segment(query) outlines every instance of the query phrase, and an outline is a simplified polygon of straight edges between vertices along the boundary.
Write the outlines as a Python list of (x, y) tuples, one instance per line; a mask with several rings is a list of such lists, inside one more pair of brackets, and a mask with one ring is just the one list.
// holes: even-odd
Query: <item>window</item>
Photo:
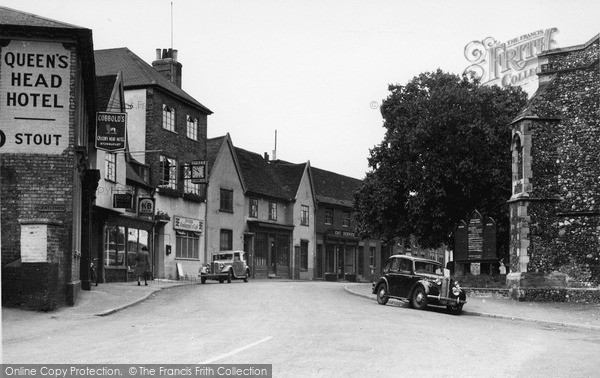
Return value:
[(369, 262), (370, 266), (375, 266), (375, 261), (376, 247), (374, 246), (370, 246), (369, 251)]
[(200, 234), (195, 232), (190, 231), (176, 230), (176, 258), (191, 259), (199, 259), (199, 252)]
[(351, 217), (350, 212), (348, 212), (344, 211), (342, 214), (342, 226), (345, 227), (350, 227), (350, 219)]
[(162, 115), (163, 113), (162, 122), (162, 127), (167, 130), (175, 132), (175, 109), (163, 104), (163, 110)]
[(249, 216), (253, 218), (258, 218), (258, 199), (251, 198), (249, 201), (250, 205), (249, 212)]
[(231, 212), (233, 212), (233, 192), (232, 190), (220, 189), (220, 211)]
[(231, 250), (233, 249), (232, 242), (232, 238), (233, 238), (232, 234), (232, 230), (222, 229), (220, 232), (220, 250), (223, 251)]
[(308, 226), (309, 226), (309, 207), (305, 205), (301, 205), (301, 225)]
[(301, 241), (300, 252), (300, 269), (305, 270), (309, 269), (308, 268), (308, 241), (303, 240)]
[(114, 153), (106, 153), (105, 156), (105, 179), (108, 180), (116, 182), (116, 154)]
[(123, 226), (111, 225), (104, 227), (104, 265), (112, 267), (131, 267), (135, 266), (135, 257), (137, 253), (143, 247), (148, 247), (149, 238), (148, 231), (132, 228), (127, 228)]
[(329, 225), (333, 224), (333, 210), (331, 209), (325, 209), (325, 215), (324, 213), (325, 219), (325, 224)]
[(190, 116), (187, 116), (187, 137), (194, 140), (198, 141), (198, 119)]
[(183, 179), (184, 187), (184, 193), (189, 193), (193, 194), (200, 195), (200, 185), (198, 184), (192, 183), (191, 177), (191, 165), (186, 163), (183, 167), (183, 175), (184, 181)]
[(177, 161), (174, 159), (160, 155), (160, 169), (159, 186), (163, 187), (167, 187), (173, 189), (177, 189)]
[(273, 202), (269, 202), (269, 214), (268, 219), (271, 220), (277, 220), (277, 203)]

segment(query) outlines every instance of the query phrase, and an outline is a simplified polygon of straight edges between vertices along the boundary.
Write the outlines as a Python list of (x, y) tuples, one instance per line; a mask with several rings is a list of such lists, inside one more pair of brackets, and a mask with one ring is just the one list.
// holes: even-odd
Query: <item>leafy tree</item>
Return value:
[(389, 85), (390, 94), (381, 107), (386, 133), (382, 142), (370, 151), (369, 170), (355, 199), (356, 220), (361, 235), (390, 241), (396, 237), (416, 236), (420, 246), (436, 248), (443, 244), (452, 245), (452, 234), (457, 222), (476, 209), (485, 215), (496, 219), (501, 240), (508, 242), (508, 207), (506, 203), (511, 194), (510, 123), (526, 103), (527, 94), (517, 87), (501, 88), (497, 86), (483, 86), (475, 79), (439, 71), (420, 74), (404, 86)]

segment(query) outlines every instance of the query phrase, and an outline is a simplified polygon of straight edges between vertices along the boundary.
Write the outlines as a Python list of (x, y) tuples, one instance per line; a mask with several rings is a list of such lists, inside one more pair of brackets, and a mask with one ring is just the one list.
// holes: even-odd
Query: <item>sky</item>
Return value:
[(208, 117), (208, 138), (230, 134), (235, 146), (260, 154), (276, 152), (276, 158), (296, 163), (310, 162), (312, 166), (363, 180), (367, 171), (370, 149), (381, 143), (385, 132), (379, 106), (388, 95), (389, 84), (405, 84), (420, 73), (440, 70), (460, 75), (470, 64), (463, 53), (467, 44), (490, 37), (502, 42), (542, 29), (557, 28), (553, 36), (555, 48), (584, 44), (600, 32), (600, 0), (514, 0), (494, 1), (472, 0), (370, 0), (253, 0), (0, 0), (0, 5), (52, 19), (91, 29), (95, 49), (127, 47), (149, 64), (156, 59), (156, 49), (171, 48), (178, 50), (178, 60), (183, 66), (182, 88), (214, 113)]

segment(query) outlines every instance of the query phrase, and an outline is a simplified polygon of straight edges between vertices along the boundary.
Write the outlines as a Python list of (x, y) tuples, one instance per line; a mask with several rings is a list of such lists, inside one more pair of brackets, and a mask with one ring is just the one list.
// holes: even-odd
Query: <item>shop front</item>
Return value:
[(337, 230), (328, 230), (323, 236), (322, 243), (322, 247), (317, 249), (323, 256), (317, 259), (317, 263), (321, 262), (322, 267), (317, 270), (324, 273), (324, 279), (346, 279), (354, 281), (357, 277), (359, 264), (358, 257), (358, 253), (359, 239), (354, 232)]
[(131, 275), (136, 263), (135, 258), (137, 253), (145, 246), (151, 257), (151, 272), (155, 269), (154, 261), (153, 234), (154, 222), (147, 220), (103, 212), (105, 215), (97, 225), (97, 243), (99, 247), (96, 254), (92, 254), (92, 259), (95, 264), (100, 282), (125, 282), (137, 279)]
[(294, 226), (256, 221), (249, 221), (248, 225), (251, 232), (254, 236), (254, 252), (253, 257), (250, 263), (253, 268), (253, 278), (265, 278), (269, 277), (288, 278), (292, 277), (291, 270), (292, 252), (291, 254), (292, 233)]

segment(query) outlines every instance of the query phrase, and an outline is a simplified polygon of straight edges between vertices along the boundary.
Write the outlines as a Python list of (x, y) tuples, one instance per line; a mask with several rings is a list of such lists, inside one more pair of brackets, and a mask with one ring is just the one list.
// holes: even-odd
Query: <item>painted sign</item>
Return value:
[(153, 198), (139, 198), (138, 205), (138, 214), (141, 216), (154, 216), (154, 214), (155, 202)]
[(117, 194), (113, 194), (113, 208), (124, 208), (129, 209), (133, 208), (133, 195), (129, 193), (115, 193)]
[(470, 215), (467, 221), (461, 220), (457, 225), (454, 235), (454, 261), (488, 261), (497, 259), (497, 240), (496, 236), (497, 230), (496, 223), (494, 219), (490, 217), (483, 217), (478, 211), (474, 211)]
[(537, 55), (552, 48), (555, 41), (552, 38), (553, 33), (558, 32), (556, 27), (543, 30), (539, 30), (511, 39), (503, 44), (491, 37), (486, 38), (481, 41), (473, 41), (466, 45), (464, 52), (465, 58), (472, 64), (465, 69), (465, 73), (473, 73), (475, 77), (480, 78), (483, 85), (512, 86), (525, 86), (535, 82), (537, 88), (537, 75), (539, 71)]
[(174, 223), (173, 225), (174, 229), (197, 232), (202, 232), (203, 224), (201, 220), (193, 219), (180, 216), (174, 216)]
[(2, 69), (0, 73), (0, 153), (16, 153), (61, 154), (69, 145), (69, 119), (71, 58), (70, 53), (61, 43), (51, 43), (35, 41), (23, 41), (13, 40), (6, 46), (1, 49), (0, 60)]
[(126, 142), (126, 113), (98, 112), (96, 116), (96, 148), (107, 151), (114, 151), (125, 150)]

